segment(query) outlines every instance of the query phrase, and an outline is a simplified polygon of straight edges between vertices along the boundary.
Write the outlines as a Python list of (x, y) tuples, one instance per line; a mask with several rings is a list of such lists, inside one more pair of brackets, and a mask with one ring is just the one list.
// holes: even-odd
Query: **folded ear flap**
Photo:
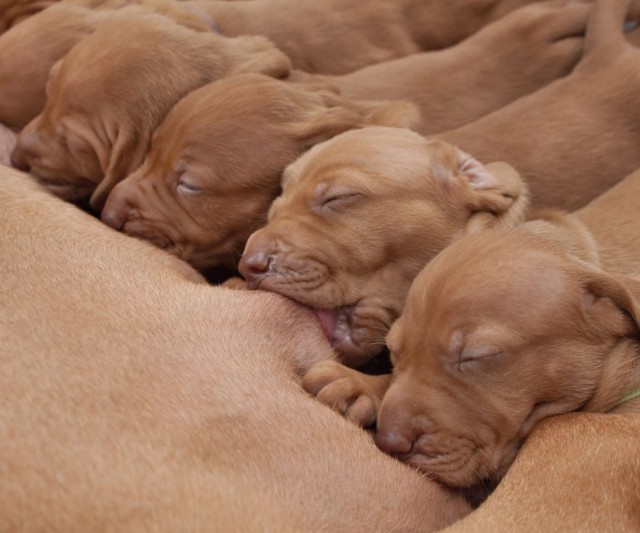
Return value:
[(592, 317), (594, 321), (600, 328), (605, 328), (606, 333), (616, 336), (629, 336), (633, 335), (637, 337), (640, 333), (640, 281), (628, 277), (608, 274), (588, 267), (583, 267), (578, 275), (585, 292), (584, 306), (586, 315)]
[(307, 149), (347, 131), (368, 126), (380, 125), (406, 128), (417, 124), (421, 116), (417, 108), (412, 103), (400, 101), (394, 102), (371, 102), (352, 100), (343, 96), (332, 86), (317, 84), (294, 84), (290, 86), (299, 91), (297, 96), (303, 109), (296, 120), (292, 122), (294, 129), (293, 134)]
[(250, 36), (248, 37), (239, 37), (231, 39), (233, 45), (229, 47), (231, 57), (231, 66), (230, 71), (225, 75), (233, 75), (249, 73), (260, 73), (277, 78), (285, 78), (291, 71), (292, 67), (291, 60), (268, 39), (261, 36)]
[(505, 162), (496, 162), (483, 165), (467, 154), (460, 152), (458, 159), (458, 177), (468, 189), (469, 195), (468, 206), (473, 213), (467, 225), (466, 233), (471, 233), (487, 228), (502, 226), (507, 227), (512, 227), (524, 221), (528, 201), (526, 185), (516, 170)]
[(112, 149), (107, 168), (103, 178), (94, 191), (89, 201), (91, 208), (98, 211), (102, 209), (111, 190), (121, 181), (142, 164), (147, 151), (149, 140), (145, 134), (138, 135), (132, 130), (128, 130), (120, 132)]

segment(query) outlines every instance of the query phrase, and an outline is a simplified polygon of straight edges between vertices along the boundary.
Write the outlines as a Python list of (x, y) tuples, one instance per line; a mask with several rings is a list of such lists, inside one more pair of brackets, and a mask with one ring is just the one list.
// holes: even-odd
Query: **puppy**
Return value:
[(145, 163), (112, 191), (102, 212), (102, 220), (113, 228), (150, 241), (186, 260), (199, 269), (223, 265), (235, 269), (248, 235), (264, 224), (269, 206), (280, 190), (281, 175), (286, 166), (311, 147), (344, 131), (373, 124), (410, 126), (417, 117), (417, 111), (408, 103), (361, 102), (343, 98), (325, 87), (287, 83), (258, 74), (247, 74), (218, 81), (190, 93), (173, 108), (156, 132)]
[(462, 239), (447, 248), (419, 274), (412, 286), (402, 315), (386, 337), (394, 367), (393, 380), (379, 407), (377, 445), (449, 486), (467, 487), (487, 479), (500, 480), (512, 462), (522, 442), (538, 422), (548, 417), (577, 410), (588, 412), (640, 412), (640, 366), (636, 363), (640, 347), (640, 245), (635, 237), (639, 232), (640, 170), (575, 215), (553, 213), (515, 229), (487, 231)]
[(485, 227), (510, 226), (522, 220), (526, 204), (526, 191), (517, 173), (505, 163), (493, 163), (485, 166), (453, 146), (398, 128), (366, 128), (345, 133), (312, 149), (285, 170), (282, 195), (271, 206), (267, 225), (250, 237), (238, 268), (251, 288), (275, 291), (317, 310), (327, 335), (345, 363), (352, 366), (362, 365), (383, 348), (385, 332), (401, 312), (409, 286), (422, 267), (446, 246), (463, 235)]
[(0, 529), (7, 531), (171, 531), (186, 530), (253, 531), (266, 528), (279, 531), (366, 530), (372, 522), (387, 530), (436, 531), (469, 513), (466, 502), (378, 451), (370, 437), (309, 398), (296, 383), (298, 360), (332, 355), (314, 315), (280, 296), (226, 290), (192, 282), (199, 276), (183, 262), (145, 243), (120, 236), (78, 209), (38, 190), (27, 176), (0, 168), (0, 307), (0, 390), (0, 425), (7, 438), (0, 439)]
[[(111, 188), (140, 165), (146, 153), (152, 132), (175, 103), (190, 91), (215, 79), (245, 72), (261, 72), (276, 76), (285, 76), (289, 71), (290, 61), (263, 37), (250, 37), (231, 39), (210, 33), (194, 32), (165, 17), (153, 14), (138, 15), (122, 10), (116, 19), (111, 19), (73, 48), (65, 58), (54, 66), (50, 75), (45, 109), (21, 133), (11, 161), (17, 168), (30, 171), (55, 193), (68, 200), (79, 201), (90, 197), (91, 206), (95, 209), (101, 208)], [(135, 44), (130, 40), (135, 34)]]
[(291, 58), (294, 66), (305, 71), (332, 74), (347, 73), (371, 64), (409, 55), (419, 51), (448, 47), (462, 40), (493, 20), (534, 0), (491, 0), (481, 3), (471, 0), (444, 3), (439, 0), (367, 0), (356, 2), (349, 0), (326, 0), (319, 2), (312, 0), (265, 0), (258, 2), (226, 2), (211, 0), (182, 2), (186, 6), (206, 12), (212, 18), (222, 34), (231, 36), (258, 34), (267, 36)]
[[(17, 130), (22, 129), (43, 110), (46, 100), (45, 88), (51, 67), (83, 38), (92, 33), (104, 22), (114, 17), (114, 9), (133, 2), (109, 0), (102, 7), (113, 8), (97, 10), (82, 6), (78, 1), (74, 2), (66, 1), (52, 6), (37, 14), (0, 36), (0, 121)], [(210, 31), (209, 27), (199, 16), (175, 7), (173, 2), (167, 2), (156, 0), (139, 0), (135, 3), (174, 19), (182, 25), (198, 31)], [(133, 14), (133, 10), (125, 13)]]
[[(538, 207), (556, 207), (572, 210), (583, 206), (640, 166), (640, 130), (636, 126), (640, 120), (640, 106), (635, 95), (640, 88), (640, 50), (626, 42), (622, 33), (628, 2), (618, 0), (609, 2), (605, 0), (597, 3), (595, 11), (589, 22), (585, 45), (585, 57), (571, 75), (472, 123), (437, 137), (464, 150), (483, 160), (506, 160), (520, 172), (530, 187), (532, 205)], [(567, 157), (574, 152), (579, 152), (579, 157)]]
[[(580, 59), (583, 48), (583, 33), (593, 5), (581, 3), (561, 1), (538, 3), (521, 8), (490, 24), (459, 44), (442, 51), (421, 53), (367, 67), (343, 76), (307, 76), (306, 79), (320, 79), (338, 88), (342, 94), (350, 98), (386, 100), (406, 99), (416, 104), (422, 113), (422, 120), (417, 130), (424, 135), (439, 133), (462, 126), (498, 109), (568, 74)], [(294, 73), (294, 79), (305, 78), (298, 73)]]

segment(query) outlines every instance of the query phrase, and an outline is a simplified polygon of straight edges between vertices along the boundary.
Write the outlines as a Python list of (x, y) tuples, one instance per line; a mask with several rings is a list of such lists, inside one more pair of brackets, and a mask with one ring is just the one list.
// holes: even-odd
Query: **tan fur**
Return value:
[[(110, 189), (142, 163), (153, 131), (176, 102), (190, 91), (215, 79), (245, 72), (262, 72), (275, 76), (285, 76), (289, 70), (289, 60), (263, 37), (226, 38), (210, 33), (192, 31), (163, 16), (152, 14), (135, 14), (128, 8), (120, 11), (75, 47), (51, 70), (46, 108), (21, 132), (12, 160), (17, 168), (28, 169), (64, 199), (81, 200), (91, 197), (92, 208), (100, 209)], [(129, 38), (132, 33), (137, 36), (134, 44)]]
[(233, 36), (252, 34), (266, 35), (291, 58), (295, 67), (310, 72), (337, 74), (349, 72), (367, 65), (405, 56), (421, 50), (430, 50), (450, 46), (469, 36), (488, 23), (533, 0), (459, 0), (444, 3), (439, 0), (329, 0), (262, 0), (250, 2), (224, 2), (213, 0), (197, 0), (183, 3), (209, 13), (223, 34)]
[(497, 225), (509, 226), (521, 221), (526, 203), (525, 189), (517, 174), (506, 164), (493, 163), (485, 167), (456, 148), (441, 142), (427, 140), (415, 133), (403, 129), (373, 127), (345, 133), (311, 150), (285, 170), (282, 195), (271, 206), (268, 225), (250, 237), (239, 268), (251, 287), (278, 292), (323, 312), (329, 338), (349, 365), (361, 365), (382, 349), (384, 336), (388, 328), (401, 312), (405, 296), (411, 282), (423, 266), (446, 246), (464, 234)]
[[(422, 121), (416, 130), (423, 134), (433, 134), (453, 129), (473, 121), (518, 99), (569, 73), (581, 56), (584, 30), (592, 5), (560, 1), (537, 3), (517, 10), (483, 28), (477, 33), (457, 45), (442, 51), (414, 54), (407, 57), (370, 66), (346, 75), (316, 77), (339, 88), (342, 94), (350, 98), (387, 100), (406, 99), (418, 105), (422, 115)], [(304, 79), (297, 72), (293, 79)]]
[[(537, 423), (547, 417), (576, 410), (603, 412), (615, 410), (622, 397), (640, 384), (640, 280), (640, 251), (634, 242), (640, 228), (637, 206), (640, 201), (640, 170), (575, 215), (551, 214), (508, 231), (488, 231), (464, 238), (442, 252), (413, 282), (403, 314), (390, 330), (388, 341), (394, 365), (393, 380), (380, 405), (376, 441), (383, 450), (400, 454), (404, 460), (447, 484), (465, 487), (487, 478), (500, 479), (512, 462), (523, 440)], [(640, 413), (640, 401), (633, 400), (623, 408)], [(626, 239), (608, 240), (613, 228)]]
[[(436, 530), (467, 514), (469, 507), (457, 497), (380, 453), (367, 435), (309, 398), (295, 381), (296, 361), (313, 353), (321, 359), (331, 352), (313, 315), (279, 296), (214, 288), (194, 282), (199, 276), (182, 262), (146, 244), (116, 234), (87, 215), (40, 190), (25, 176), (3, 168), (0, 181), (0, 343), (1, 426), (7, 438), (0, 439), (0, 530), (76, 531), (99, 530), (136, 531), (214, 530), (219, 531), (304, 531), (333, 530), (366, 531), (373, 522), (386, 530)], [(387, 505), (393, 492), (393, 508)]]
[(16, 129), (21, 129), (44, 109), (46, 99), (45, 88), (51, 67), (77, 43), (114, 15), (116, 9), (132, 4), (169, 17), (182, 25), (198, 31), (211, 31), (210, 27), (200, 16), (176, 7), (176, 3), (170, 0), (106, 0), (99, 5), (100, 9), (91, 8), (91, 2), (65, 0), (38, 13), (0, 37), (0, 121)]
[(411, 125), (418, 113), (409, 103), (361, 102), (343, 98), (325, 86), (290, 84), (261, 75), (247, 74), (224, 79), (192, 92), (175, 106), (158, 129), (144, 164), (112, 191), (102, 213), (102, 221), (133, 236), (144, 238), (178, 255), (200, 269), (221, 265), (236, 267), (248, 235), (264, 224), (269, 206), (280, 190), (281, 175), (286, 166), (309, 148), (344, 131), (373, 124)]
[[(481, 160), (506, 160), (517, 169), (530, 186), (532, 205), (536, 207), (558, 207), (572, 210), (583, 206), (640, 166), (640, 131), (636, 126), (640, 119), (635, 103), (640, 84), (640, 50), (625, 41), (621, 30), (628, 2), (621, 3), (598, 3), (598, 11), (590, 19), (587, 39), (589, 48), (584, 58), (571, 75), (472, 123), (437, 137), (465, 150)], [(613, 17), (607, 10), (609, 6), (618, 6)]]
[(638, 511), (640, 503), (637, 481), (640, 476), (640, 450), (637, 436), (640, 429), (640, 415), (572, 414), (545, 420), (530, 435), (513, 465), (496, 490), (480, 508), (465, 519), (444, 531), (448, 533), (460, 533), (472, 531), (477, 533), (549, 531), (579, 531), (596, 533), (606, 531), (637, 531), (640, 527)]

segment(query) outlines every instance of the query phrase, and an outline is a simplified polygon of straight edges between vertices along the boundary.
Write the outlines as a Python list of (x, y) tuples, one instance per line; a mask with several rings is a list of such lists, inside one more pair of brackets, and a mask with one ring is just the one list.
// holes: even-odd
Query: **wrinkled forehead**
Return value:
[(341, 183), (366, 186), (370, 190), (375, 191), (377, 187), (387, 186), (391, 183), (424, 182), (427, 175), (436, 162), (436, 158), (425, 147), (425, 139), (410, 131), (387, 131), (395, 128), (367, 128), (345, 133), (314, 147), (286, 169), (283, 176), (283, 187), (285, 191), (293, 190), (311, 183), (316, 184), (321, 181), (337, 181)]

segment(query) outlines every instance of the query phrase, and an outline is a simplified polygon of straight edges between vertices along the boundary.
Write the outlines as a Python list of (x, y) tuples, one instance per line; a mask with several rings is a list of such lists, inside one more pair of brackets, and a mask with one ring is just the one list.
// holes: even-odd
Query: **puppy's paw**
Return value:
[(345, 366), (335, 361), (325, 360), (312, 365), (302, 379), (302, 385), (305, 390), (315, 396), (320, 401), (340, 413), (354, 423), (362, 427), (366, 427), (375, 423), (382, 398), (389, 384), (391, 375), (373, 376), (367, 375)]

